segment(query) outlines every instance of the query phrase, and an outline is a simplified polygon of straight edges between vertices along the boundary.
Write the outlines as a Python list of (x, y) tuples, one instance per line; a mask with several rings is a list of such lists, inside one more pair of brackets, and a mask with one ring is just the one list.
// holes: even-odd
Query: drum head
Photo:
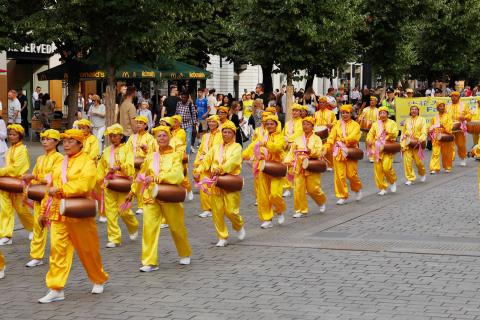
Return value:
[(440, 142), (442, 135), (442, 133), (438, 133), (437, 136), (437, 140), (439, 140)]
[(410, 143), (410, 137), (407, 137), (406, 140), (406, 145), (408, 146)]
[(27, 185), (27, 186), (25, 190), (26, 195), (28, 198), (28, 190), (30, 185)]
[(158, 193), (158, 185), (156, 184), (154, 184), (152, 190), (152, 198), (156, 198), (156, 197)]
[(327, 129), (327, 127), (325, 126), (317, 126), (313, 129), (315, 129), (315, 132), (319, 132)]
[(384, 149), (384, 145), (380, 145), (380, 148), (379, 146), (380, 151), (383, 151)]
[(348, 153), (343, 150), (341, 151), (342, 153), (342, 155), (345, 159), (348, 155)]
[(265, 163), (266, 165), (265, 161), (261, 161), (260, 165), (259, 166), (259, 171), (263, 172), (265, 167)]
[(303, 169), (307, 169), (308, 168), (309, 160), (308, 159), (304, 159), (304, 160), (302, 165)]
[(105, 187), (108, 188), (109, 182), (111, 180), (106, 180), (105, 183)]
[(65, 203), (65, 199), (61, 199), (59, 207), (60, 215), (62, 215), (62, 217), (65, 213), (66, 206)]

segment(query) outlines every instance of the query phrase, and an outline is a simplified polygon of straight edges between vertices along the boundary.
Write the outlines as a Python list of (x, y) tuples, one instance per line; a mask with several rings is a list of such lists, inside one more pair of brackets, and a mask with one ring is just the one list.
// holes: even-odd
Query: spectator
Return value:
[(16, 91), (11, 89), (8, 93), (8, 116), (9, 122), (8, 120), (8, 125), (13, 124), (21, 124), (21, 116), (20, 112), (21, 110), (21, 106), (19, 101), (16, 97)]
[[(263, 83), (258, 83), (256, 87), (257, 98), (259, 98), (263, 100), (263, 105), (265, 109), (268, 105), (268, 100), (269, 102), (268, 96), (264, 93), (265, 87)], [(253, 100), (253, 97), (252, 98)]]
[(355, 86), (350, 95), (352, 105), (356, 105), (360, 98), (359, 86)]
[(231, 101), (228, 96), (224, 96), (222, 100), (222, 103), (219, 105), (222, 106), (227, 107), (230, 111), (231, 105)]
[(162, 117), (170, 117), (176, 114), (176, 109), (177, 105), (181, 100), (178, 96), (178, 88), (176, 87), (172, 87), (171, 89), (170, 96), (165, 99), (164, 104), (163, 110)]
[(421, 87), (417, 87), (415, 90), (415, 95), (414, 93), (413, 97), (424, 97), (424, 96), (421, 92), (422, 88)]
[(237, 101), (236, 100), (231, 93), (230, 94), (229, 92), (227, 96), (230, 102), (230, 106), (233, 101)]
[(126, 137), (126, 141), (128, 141), (129, 137), (134, 135), (137, 131), (137, 127), (135, 119), (136, 117), (136, 110), (132, 100), (136, 97), (136, 89), (132, 86), (127, 87), (125, 98), (124, 101), (120, 107), (120, 124), (124, 130), (124, 134)]
[(93, 93), (89, 93), (87, 103), (87, 107), (86, 112), (88, 115), (88, 112), (93, 105)]
[(447, 96), (450, 96), (451, 93), (455, 91), (454, 90), (452, 87), (454, 86), (448, 85), (446, 88), (446, 92)]
[(83, 112), (81, 113), (85, 113), (85, 100), (80, 92), (79, 91), (77, 99), (78, 111)]
[(435, 92), (433, 89), (433, 86), (431, 85), (429, 85), (428, 88), (425, 93), (426, 97), (433, 97)]
[(473, 89), (473, 93), (471, 93), (475, 96), (480, 96), (480, 83), (478, 83), (476, 87)]
[(363, 90), (362, 101), (361, 99), (362, 105), (362, 106), (359, 113), (360, 115), (364, 108), (368, 108), (370, 105), (370, 100), (371, 96), (368, 88), (366, 88)]
[[(28, 112), (28, 101), (27, 97), (23, 94), (23, 90), (20, 86), (17, 90), (18, 96), (17, 94), (17, 99), (19, 100), (21, 107), (21, 120), (22, 128), (23, 126), (25, 132), (25, 136), (29, 136)], [(1, 146), (1, 141), (0, 144)]]
[(187, 138), (187, 146), (185, 152), (190, 155), (191, 150), (191, 146), (193, 130), (197, 123), (197, 119), (196, 114), (195, 107), (192, 103), (188, 101), (189, 96), (188, 92), (185, 91), (181, 93), (181, 101), (177, 103), (175, 115), (179, 115), (182, 117), (181, 128), (185, 130)]
[(217, 113), (216, 110), (216, 103), (215, 92), (213, 89), (209, 91), (208, 102), (210, 109), (209, 115), (214, 115)]
[(44, 114), (46, 118), (46, 119), (50, 120), (54, 119), (54, 110), (55, 106), (50, 99), (50, 97), (48, 93), (45, 93), (41, 100), (40, 108), (40, 112)]
[(297, 92), (299, 93), (294, 94), (296, 98), (295, 97), (295, 101), (297, 104), (304, 105), (305, 105), (304, 94), (304, 93), (300, 91), (301, 92)]
[(203, 93), (203, 97), (206, 99), (208, 99), (209, 94), (209, 90), (206, 88), (204, 88)]
[(153, 126), (152, 114), (150, 110), (149, 109), (149, 105), (148, 101), (143, 101), (141, 104), (141, 109), (140, 107), (137, 111), (137, 116), (145, 116), (148, 120), (148, 124), (147, 122), (148, 128), (145, 130), (150, 133)]
[(384, 90), (382, 86), (377, 86), (374, 96), (377, 98), (377, 101), (381, 101), (382, 98), (384, 94)]
[(305, 105), (308, 106), (308, 114), (315, 114), (315, 113), (317, 109), (317, 101), (315, 95), (315, 93), (312, 87), (308, 87), (307, 89), (304, 97)]
[[(269, 98), (268, 107), (271, 107), (276, 108), (276, 98), (274, 94), (270, 94)], [(278, 110), (277, 111), (278, 113)]]
[(197, 109), (199, 124), (199, 128), (198, 132), (200, 133), (209, 131), (208, 130), (208, 124), (206, 119), (210, 113), (210, 107), (207, 98), (203, 96), (205, 91), (201, 88), (199, 88), (198, 91), (198, 96), (195, 104)]
[(406, 92), (407, 98), (412, 98), (414, 95), (414, 93), (412, 89), (407, 89)]
[[(160, 126), (159, 125), (160, 120), (162, 117), (162, 111), (164, 104), (165, 99), (167, 98), (166, 95), (163, 94), (159, 96), (159, 104), (155, 104), (153, 108), (153, 119), (154, 127)], [(153, 97), (156, 99), (156, 96)]]
[(338, 104), (334, 96), (334, 90), (333, 88), (329, 88), (327, 91), (327, 97), (326, 95), (327, 100), (327, 104), (332, 108), (332, 110), (336, 116), (337, 120), (339, 119)]
[(32, 94), (32, 105), (33, 103), (32, 107), (35, 108), (35, 101), (41, 99), (39, 98), (39, 94), (41, 91), (41, 87), (39, 86), (37, 86), (35, 91)]
[(388, 88), (387, 91), (387, 97), (382, 100), (381, 104), (383, 107), (387, 107), (389, 110), (388, 118), (395, 121), (396, 119), (396, 101), (393, 94), (394, 92), (395, 91), (391, 88)]
[(443, 92), (441, 89), (437, 88), (435, 88), (434, 98), (435, 97), (441, 97)]
[(242, 137), (240, 131), (240, 127), (243, 126), (244, 122), (243, 118), (240, 122), (238, 115), (239, 109), (239, 102), (235, 101), (233, 102), (232, 103), (231, 108), (229, 112), (229, 120), (233, 122), (237, 128), (235, 142), (240, 144), (243, 148), (243, 144)]
[(78, 131), (78, 127), (77, 123), (81, 120), (82, 120), (82, 113), (78, 111), (75, 112), (75, 117), (76, 119), (73, 124), (73, 129), (77, 129)]
[(263, 100), (259, 98), (255, 100), (253, 104), (254, 108), (253, 116), (253, 120), (256, 128), (260, 127), (262, 124), (262, 114), (264, 111), (264, 107)]
[(92, 107), (89, 108), (89, 116), (91, 123), (92, 133), (98, 140), (100, 153), (103, 153), (103, 140), (104, 136), (103, 135), (106, 129), (106, 121), (105, 123), (106, 110), (105, 105), (101, 103), (101, 98), (97, 95), (92, 95)]
[(465, 97), (469, 97), (472, 96), (472, 91), (471, 91), (469, 86), (466, 86), (464, 90), (465, 96)]
[(115, 123), (120, 123), (120, 115), (119, 108), (123, 103), (125, 99), (126, 92), (127, 86), (124, 84), (122, 84), (120, 88), (120, 92), (117, 96), (116, 98), (115, 113)]
[(217, 97), (216, 104), (216, 108), (220, 107), (223, 101), (223, 94), (217, 94), (216, 99)]

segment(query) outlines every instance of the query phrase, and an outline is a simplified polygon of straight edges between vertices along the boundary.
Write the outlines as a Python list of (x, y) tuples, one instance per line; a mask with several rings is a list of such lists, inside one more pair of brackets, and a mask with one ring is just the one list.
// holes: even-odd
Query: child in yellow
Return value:
[[(186, 134), (185, 130), (180, 127), (182, 121), (182, 117), (179, 115), (175, 115), (170, 118), (174, 121), (174, 124), (172, 132), (172, 137), (176, 137), (180, 139), (182, 142), (184, 146), (184, 153), (187, 146), (187, 141)], [(186, 189), (188, 193), (186, 198), (190, 201), (194, 200), (193, 199), (193, 192), (191, 184), (188, 177), (188, 163), (183, 166), (187, 169), (187, 173), (184, 177), (184, 179), (180, 185), (182, 187)]]
[[(358, 119), (360, 120), (358, 121), (365, 120), (369, 120), (373, 121), (373, 123), (377, 122), (379, 119), (379, 112), (376, 106), (378, 102), (377, 98), (375, 96), (371, 96), (370, 101), (370, 105), (368, 108), (364, 108), (361, 114)], [(365, 146), (367, 149), (367, 138), (368, 132), (363, 132), (364, 137), (365, 141)], [(374, 156), (370, 157), (370, 163), (374, 162)]]
[(413, 161), (415, 161), (420, 177), (421, 182), (425, 181), (426, 170), (422, 160), (418, 154), (420, 150), (418, 146), (416, 150), (406, 145), (406, 137), (418, 138), (420, 143), (426, 140), (427, 136), (427, 127), (425, 118), (419, 116), (419, 107), (416, 105), (410, 105), (410, 111), (411, 117), (405, 120), (403, 129), (402, 146), (404, 162), (404, 169), (407, 180), (406, 184), (411, 186), (415, 180), (416, 182), (416, 176), (413, 167)]
[(440, 154), (442, 159), (442, 166), (445, 170), (446, 173), (449, 173), (452, 167), (452, 159), (451, 155), (454, 148), (454, 142), (445, 142), (437, 140), (437, 135), (440, 133), (445, 133), (452, 134), (452, 119), (446, 112), (445, 102), (439, 101), (437, 103), (437, 109), (439, 113), (436, 117), (432, 118), (430, 128), (429, 126), (428, 130), (432, 144), (432, 154), (430, 164), (430, 173), (434, 174), (440, 171)]
[[(314, 114), (315, 123), (315, 127), (320, 126), (325, 126), (330, 129), (328, 129), (330, 134), (333, 127), (337, 121), (335, 113), (327, 108), (327, 101), (326, 97), (319, 97), (319, 104), (320, 110)], [(325, 157), (327, 164), (327, 170), (332, 172), (333, 164), (333, 158), (332, 153), (328, 152)]]

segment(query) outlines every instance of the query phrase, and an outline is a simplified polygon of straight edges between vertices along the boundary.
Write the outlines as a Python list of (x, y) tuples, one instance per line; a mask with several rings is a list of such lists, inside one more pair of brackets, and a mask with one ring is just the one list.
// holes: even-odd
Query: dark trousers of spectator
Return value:
[(28, 111), (27, 113), (23, 113), (22, 111), (21, 116), (21, 124), (25, 131), (25, 136), (28, 136), (29, 134), (29, 130), (28, 115)]
[(285, 125), (285, 115), (284, 113), (280, 113), (279, 115), (278, 113), (278, 118), (281, 124), (282, 128), (283, 129)]

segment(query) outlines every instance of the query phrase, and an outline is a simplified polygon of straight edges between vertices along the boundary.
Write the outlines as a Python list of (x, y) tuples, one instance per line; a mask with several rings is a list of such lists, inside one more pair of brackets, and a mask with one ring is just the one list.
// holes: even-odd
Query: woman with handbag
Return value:
[(243, 149), (243, 138), (241, 132), (241, 127), (245, 122), (243, 119), (240, 121), (238, 116), (239, 108), (240, 107), (238, 102), (237, 101), (233, 101), (229, 113), (229, 120), (232, 121), (237, 129), (236, 131), (235, 142), (240, 144)]

